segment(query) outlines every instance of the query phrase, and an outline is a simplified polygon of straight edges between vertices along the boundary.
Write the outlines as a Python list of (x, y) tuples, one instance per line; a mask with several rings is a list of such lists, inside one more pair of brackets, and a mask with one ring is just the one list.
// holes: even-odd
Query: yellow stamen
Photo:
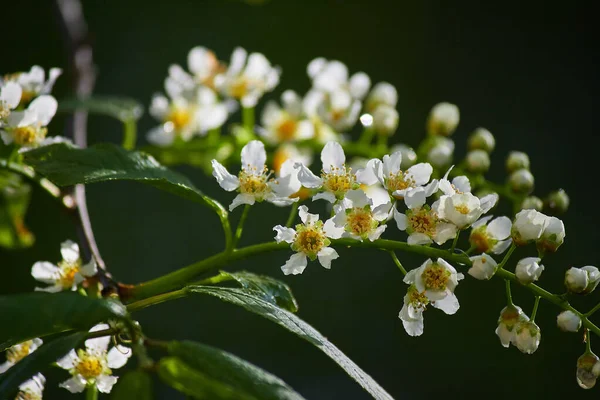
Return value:
[(436, 263), (434, 263), (426, 267), (424, 271), (423, 270), (422, 278), (427, 289), (429, 289), (438, 291), (445, 290), (451, 274), (447, 269), (441, 266)]

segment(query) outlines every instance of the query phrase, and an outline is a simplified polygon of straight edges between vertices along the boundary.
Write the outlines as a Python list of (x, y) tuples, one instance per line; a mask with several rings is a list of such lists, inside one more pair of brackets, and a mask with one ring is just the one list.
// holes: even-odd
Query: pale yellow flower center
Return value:
[(422, 208), (417, 210), (413, 210), (408, 216), (408, 224), (412, 230), (414, 232), (426, 234), (426, 235), (431, 237), (435, 235), (436, 226), (437, 222), (437, 217), (433, 211)]
[(420, 292), (413, 286), (408, 290), (409, 296), (409, 303), (414, 307), (418, 309), (425, 309), (427, 304), (429, 303), (429, 299), (426, 297), (425, 292)]
[(38, 128), (31, 126), (26, 126), (22, 127), (17, 127), (12, 130), (15, 143), (20, 146), (29, 145), (35, 144), (38, 140), (42, 139), (46, 136), (47, 130), (46, 128)]
[(345, 165), (341, 167), (332, 167), (329, 173), (322, 172), (321, 175), (323, 182), (323, 187), (328, 191), (333, 193), (339, 198), (343, 197), (347, 191), (353, 189), (356, 184), (355, 181), (355, 177), (350, 168), (346, 169)]
[(377, 224), (374, 220), (370, 211), (363, 208), (353, 208), (347, 215), (347, 226), (350, 232), (360, 236), (370, 233)]
[(461, 204), (454, 207), (456, 211), (464, 215), (468, 214), (470, 210), (469, 210), (468, 206), (464, 204)]
[(74, 371), (86, 379), (90, 379), (95, 378), (103, 374), (109, 375), (112, 372), (105, 366), (103, 354), (102, 356), (91, 354), (80, 350), (78, 355), (79, 357), (79, 362), (75, 366)]
[(235, 98), (240, 99), (246, 95), (248, 91), (248, 88), (249, 84), (248, 80), (243, 77), (239, 77), (239, 78), (235, 80), (232, 84), (230, 88), (230, 95)]
[(32, 345), (33, 345), (33, 341), (30, 340), (11, 347), (8, 349), (6, 357), (9, 362), (14, 364), (18, 362), (28, 355), (30, 354), (30, 350)]
[(72, 263), (68, 263), (64, 261), (60, 261), (58, 265), (60, 269), (60, 279), (59, 284), (65, 289), (71, 289), (75, 281), (75, 277), (80, 271), (80, 262)]
[(329, 245), (330, 241), (325, 235), (322, 229), (323, 225), (322, 221), (318, 221), (311, 225), (306, 225), (300, 224), (296, 226), (296, 234), (292, 248), (295, 251), (304, 253), (312, 259), (325, 247)]
[(170, 122), (175, 130), (179, 131), (186, 127), (190, 122), (192, 118), (191, 112), (188, 108), (178, 107), (172, 109), (166, 117), (164, 122)]
[(451, 274), (446, 268), (435, 263), (425, 268), (422, 275), (422, 278), (427, 289), (435, 290), (439, 291), (441, 290), (445, 290)]
[(387, 188), (388, 186), (388, 191), (393, 192), (398, 190), (402, 190), (414, 187), (416, 186), (415, 180), (411, 177), (406, 175), (402, 171), (398, 171), (396, 174), (392, 173), (390, 175), (386, 182)]
[(277, 135), (280, 141), (288, 141), (294, 139), (297, 129), (298, 122), (294, 120), (289, 118), (287, 118), (279, 124), (276, 129)]
[[(239, 173), (240, 188), (240, 192), (244, 194), (248, 194), (252, 195), (261, 201), (269, 193), (271, 192), (271, 188), (268, 184), (269, 176), (266, 165), (260, 175), (249, 173), (243, 170)], [(248, 166), (248, 170), (252, 167)]]

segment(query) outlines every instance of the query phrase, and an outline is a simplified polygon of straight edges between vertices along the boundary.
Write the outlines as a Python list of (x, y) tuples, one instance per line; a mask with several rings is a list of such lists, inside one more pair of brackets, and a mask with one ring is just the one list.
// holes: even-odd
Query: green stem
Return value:
[(403, 266), (397, 257), (394, 251), (388, 251), (397, 267), (399, 268), (403, 275), (406, 275), (407, 273), (406, 269)]
[(470, 255), (477, 249), (477, 247), (473, 245), (471, 245), (471, 246), (465, 253), (465, 254)]
[(363, 145), (367, 146), (371, 144), (373, 137), (375, 133), (374, 129), (371, 127), (366, 127), (363, 131), (357, 143), (361, 145)]
[(458, 230), (456, 234), (450, 249), (451, 254), (452, 253), (454, 253), (454, 251), (458, 242), (460, 236), (461, 230)]
[(535, 296), (535, 300), (534, 305), (531, 316), (530, 321), (534, 323), (535, 319), (537, 312), (541, 296)]
[(498, 267), (499, 270), (504, 268), (505, 265), (509, 259), (516, 248), (516, 246), (513, 242), (502, 260)]
[(511, 291), (511, 281), (508, 279), (506, 279), (505, 282), (505, 286), (506, 294), (508, 305), (513, 306), (512, 296)]
[(599, 303), (589, 311), (583, 315), (587, 316), (585, 317), (588, 317), (595, 313), (596, 311), (600, 310), (600, 303)]
[(255, 121), (255, 117), (254, 108), (252, 107), (249, 108), (243, 107), (242, 112), (242, 122), (244, 127), (251, 132), (254, 132)]
[(94, 384), (88, 385), (86, 391), (86, 400), (97, 400), (98, 398), (98, 392), (95, 382)]
[(587, 327), (585, 331), (586, 345), (586, 352), (588, 353), (592, 353), (591, 346), (591, 340), (590, 329), (588, 328)]
[(188, 293), (185, 288), (179, 290), (162, 294), (132, 303), (127, 306), (128, 311), (131, 312), (137, 311), (147, 307), (153, 305), (183, 297)]
[(135, 148), (137, 139), (137, 124), (135, 119), (130, 119), (123, 122), (124, 133), (123, 138), (122, 147), (127, 150), (132, 150)]
[(291, 227), (293, 224), (297, 215), (299, 206), (299, 202), (295, 202), (291, 207), (290, 213), (287, 220), (286, 225), (286, 227)]
[(251, 207), (250, 205), (246, 204), (243, 210), (243, 212), (237, 225), (235, 235), (232, 242), (230, 250), (233, 250), (239, 241), (242, 235), (243, 231), (243, 227), (247, 218), (247, 216)]

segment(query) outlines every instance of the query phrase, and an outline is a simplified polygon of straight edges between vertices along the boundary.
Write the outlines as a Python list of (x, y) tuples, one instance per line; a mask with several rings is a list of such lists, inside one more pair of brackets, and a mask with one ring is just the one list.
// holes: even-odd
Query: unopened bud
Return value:
[(429, 135), (436, 136), (450, 136), (455, 131), (460, 119), (460, 115), (458, 107), (452, 103), (443, 102), (434, 106), (430, 112), (427, 122), (427, 130)]
[(544, 266), (540, 264), (541, 259), (537, 257), (530, 257), (519, 260), (515, 269), (515, 274), (520, 283), (526, 285), (538, 280), (544, 270)]
[(582, 322), (580, 317), (576, 314), (569, 310), (560, 313), (557, 317), (557, 324), (560, 329), (566, 332), (577, 332), (581, 328)]
[(488, 171), (490, 166), (490, 159), (488, 153), (482, 150), (473, 150), (468, 153), (466, 157), (466, 164), (467, 168), (470, 172), (477, 173), (484, 173)]
[(557, 191), (550, 193), (546, 199), (546, 205), (550, 212), (554, 214), (560, 214), (566, 212), (569, 206), (570, 202), (569, 195), (568, 197), (567, 193), (562, 189), (557, 190)]
[(511, 173), (519, 169), (529, 169), (530, 165), (530, 161), (528, 156), (526, 153), (518, 151), (513, 151), (509, 153), (509, 154), (506, 160), (506, 167), (508, 172)]
[(532, 241), (539, 239), (543, 232), (548, 222), (548, 217), (542, 213), (535, 210), (527, 209), (528, 210), (523, 210), (516, 214), (511, 233), (513, 241), (516, 245), (524, 245)]
[(505, 307), (501, 312), (498, 322), (498, 326), (496, 330), (496, 333), (504, 347), (509, 347), (510, 343), (514, 341), (516, 331), (516, 327), (519, 323), (524, 322), (530, 319), (523, 313), (521, 308), (512, 304)]
[(585, 352), (577, 361), (577, 368), (576, 375), (577, 381), (580, 387), (584, 389), (590, 389), (594, 387), (600, 371), (598, 365), (600, 365), (600, 360), (594, 353), (590, 352)]
[(365, 104), (365, 109), (369, 112), (373, 113), (377, 107), (383, 104), (394, 108), (396, 107), (398, 98), (397, 91), (395, 87), (389, 83), (385, 82), (380, 82), (373, 86), (371, 91), (367, 97)]
[(526, 321), (518, 324), (515, 329), (516, 331), (514, 341), (515, 344), (520, 351), (526, 354), (530, 354), (534, 353), (537, 349), (539, 345), (541, 337), (541, 333), (540, 329), (535, 322), (530, 321)]
[(439, 168), (447, 166), (452, 162), (453, 154), (455, 145), (453, 141), (447, 138), (439, 137), (434, 146), (429, 151), (427, 155), (427, 161), (435, 167)]
[(569, 292), (579, 294), (587, 294), (592, 292), (597, 287), (600, 280), (600, 271), (595, 266), (586, 266), (581, 268), (571, 267), (565, 274), (565, 286)]
[(497, 263), (493, 258), (488, 255), (484, 253), (484, 254), (476, 256), (470, 257), (472, 264), (471, 268), (466, 272), (470, 275), (477, 279), (482, 280), (489, 280), (495, 273), (498, 267)]
[(399, 144), (394, 146), (390, 150), (390, 155), (400, 150), (402, 157), (402, 159), (400, 167), (402, 170), (406, 170), (417, 162), (417, 155), (413, 148), (404, 144)]
[(564, 240), (566, 234), (565, 229), (563, 222), (559, 219), (555, 217), (548, 217), (546, 226), (541, 236), (537, 241), (537, 248), (541, 251), (555, 252), (562, 244)]
[(509, 180), (509, 185), (512, 190), (517, 193), (529, 193), (533, 191), (534, 185), (534, 177), (529, 170), (525, 169), (520, 169), (515, 171), (510, 175)]
[(384, 104), (382, 104), (376, 108), (373, 114), (373, 126), (376, 132), (379, 134), (387, 136), (392, 135), (396, 130), (398, 126), (399, 120), (399, 115), (395, 108)]
[(492, 133), (486, 129), (480, 127), (475, 130), (469, 137), (468, 142), (468, 150), (482, 150), (488, 153), (490, 153), (494, 150), (495, 146), (495, 139)]
[(521, 209), (533, 209), (538, 211), (542, 211), (544, 206), (543, 201), (539, 198), (535, 196), (528, 196), (528, 197), (524, 199), (521, 205)]

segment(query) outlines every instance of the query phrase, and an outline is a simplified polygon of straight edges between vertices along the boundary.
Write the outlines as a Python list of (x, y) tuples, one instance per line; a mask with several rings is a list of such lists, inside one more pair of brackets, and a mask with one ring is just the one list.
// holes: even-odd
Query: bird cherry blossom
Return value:
[(345, 199), (348, 200), (336, 206), (337, 211), (333, 219), (334, 224), (339, 228), (343, 228), (343, 232), (341, 236), (355, 239), (360, 241), (365, 240), (375, 241), (382, 235), (388, 225), (381, 223), (387, 220), (392, 205), (389, 201), (376, 207), (373, 207), (373, 202), (362, 189), (355, 189), (347, 192)]
[(540, 238), (548, 223), (548, 217), (542, 213), (532, 209), (528, 209), (524, 210), (521, 210), (515, 217), (512, 228), (512, 239), (515, 244), (521, 246)]
[(33, 339), (15, 345), (9, 348), (6, 353), (6, 361), (0, 365), (0, 374), (5, 372), (14, 365), (21, 360), (33, 352), (43, 344), (42, 340), (38, 338)]
[(59, 141), (67, 140), (59, 137), (51, 138), (46, 138), (47, 132), (47, 126), (55, 115), (58, 105), (56, 100), (51, 95), (43, 95), (34, 99), (24, 111), (12, 111), (6, 120), (6, 124), (0, 127), (0, 136), (6, 145), (13, 143), (22, 148), (25, 149), (46, 145)]
[(0, 82), (0, 126), (2, 126), (4, 120), (10, 115), (11, 111), (15, 109), (19, 104), (21, 99), (22, 93), (22, 89), (20, 85), (15, 82), (9, 82), (3, 83)]
[(293, 90), (286, 90), (281, 97), (283, 107), (279, 107), (275, 102), (271, 101), (266, 104), (263, 110), (261, 122), (263, 127), (257, 130), (263, 139), (272, 144), (305, 140), (311, 139), (314, 135), (314, 126), (311, 121), (304, 116), (302, 100)]
[(490, 256), (485, 253), (477, 256), (470, 257), (472, 264), (471, 268), (466, 272), (470, 275), (477, 279), (482, 280), (489, 280), (495, 273), (497, 269), (498, 265), (496, 261)]
[(407, 293), (404, 298), (404, 303), (398, 317), (402, 320), (403, 326), (408, 335), (413, 336), (419, 336), (423, 334), (424, 328), (424, 322), (423, 313), (426, 309), (426, 307), (429, 303), (429, 299), (425, 296), (424, 292), (419, 291), (414, 284), (409, 286)]
[(489, 215), (481, 218), (472, 224), (472, 230), (469, 239), (471, 245), (478, 251), (484, 253), (490, 251), (495, 254), (501, 254), (511, 245), (512, 241), (510, 238), (512, 223), (510, 219), (504, 216), (496, 218), (492, 220), (493, 216)]
[(518, 280), (523, 284), (528, 284), (538, 280), (544, 270), (544, 266), (540, 263), (541, 259), (538, 257), (528, 257), (520, 260), (517, 264), (515, 270), (515, 274)]
[(35, 98), (41, 95), (46, 95), (50, 93), (56, 81), (62, 73), (62, 69), (58, 68), (51, 68), (48, 73), (48, 79), (46, 79), (46, 75), (44, 70), (42, 67), (35, 65), (27, 72), (19, 72), (7, 75), (3, 79), (4, 82), (16, 82), (22, 89), (22, 95), (20, 99), (20, 106), (24, 106)]
[(15, 400), (42, 400), (43, 392), (46, 380), (42, 374), (38, 373), (30, 379), (19, 385), (19, 391)]
[(520, 307), (510, 304), (501, 311), (498, 321), (498, 326), (496, 330), (496, 333), (504, 347), (508, 348), (511, 343), (514, 343), (517, 325), (522, 322), (529, 321), (529, 317), (525, 315)]

